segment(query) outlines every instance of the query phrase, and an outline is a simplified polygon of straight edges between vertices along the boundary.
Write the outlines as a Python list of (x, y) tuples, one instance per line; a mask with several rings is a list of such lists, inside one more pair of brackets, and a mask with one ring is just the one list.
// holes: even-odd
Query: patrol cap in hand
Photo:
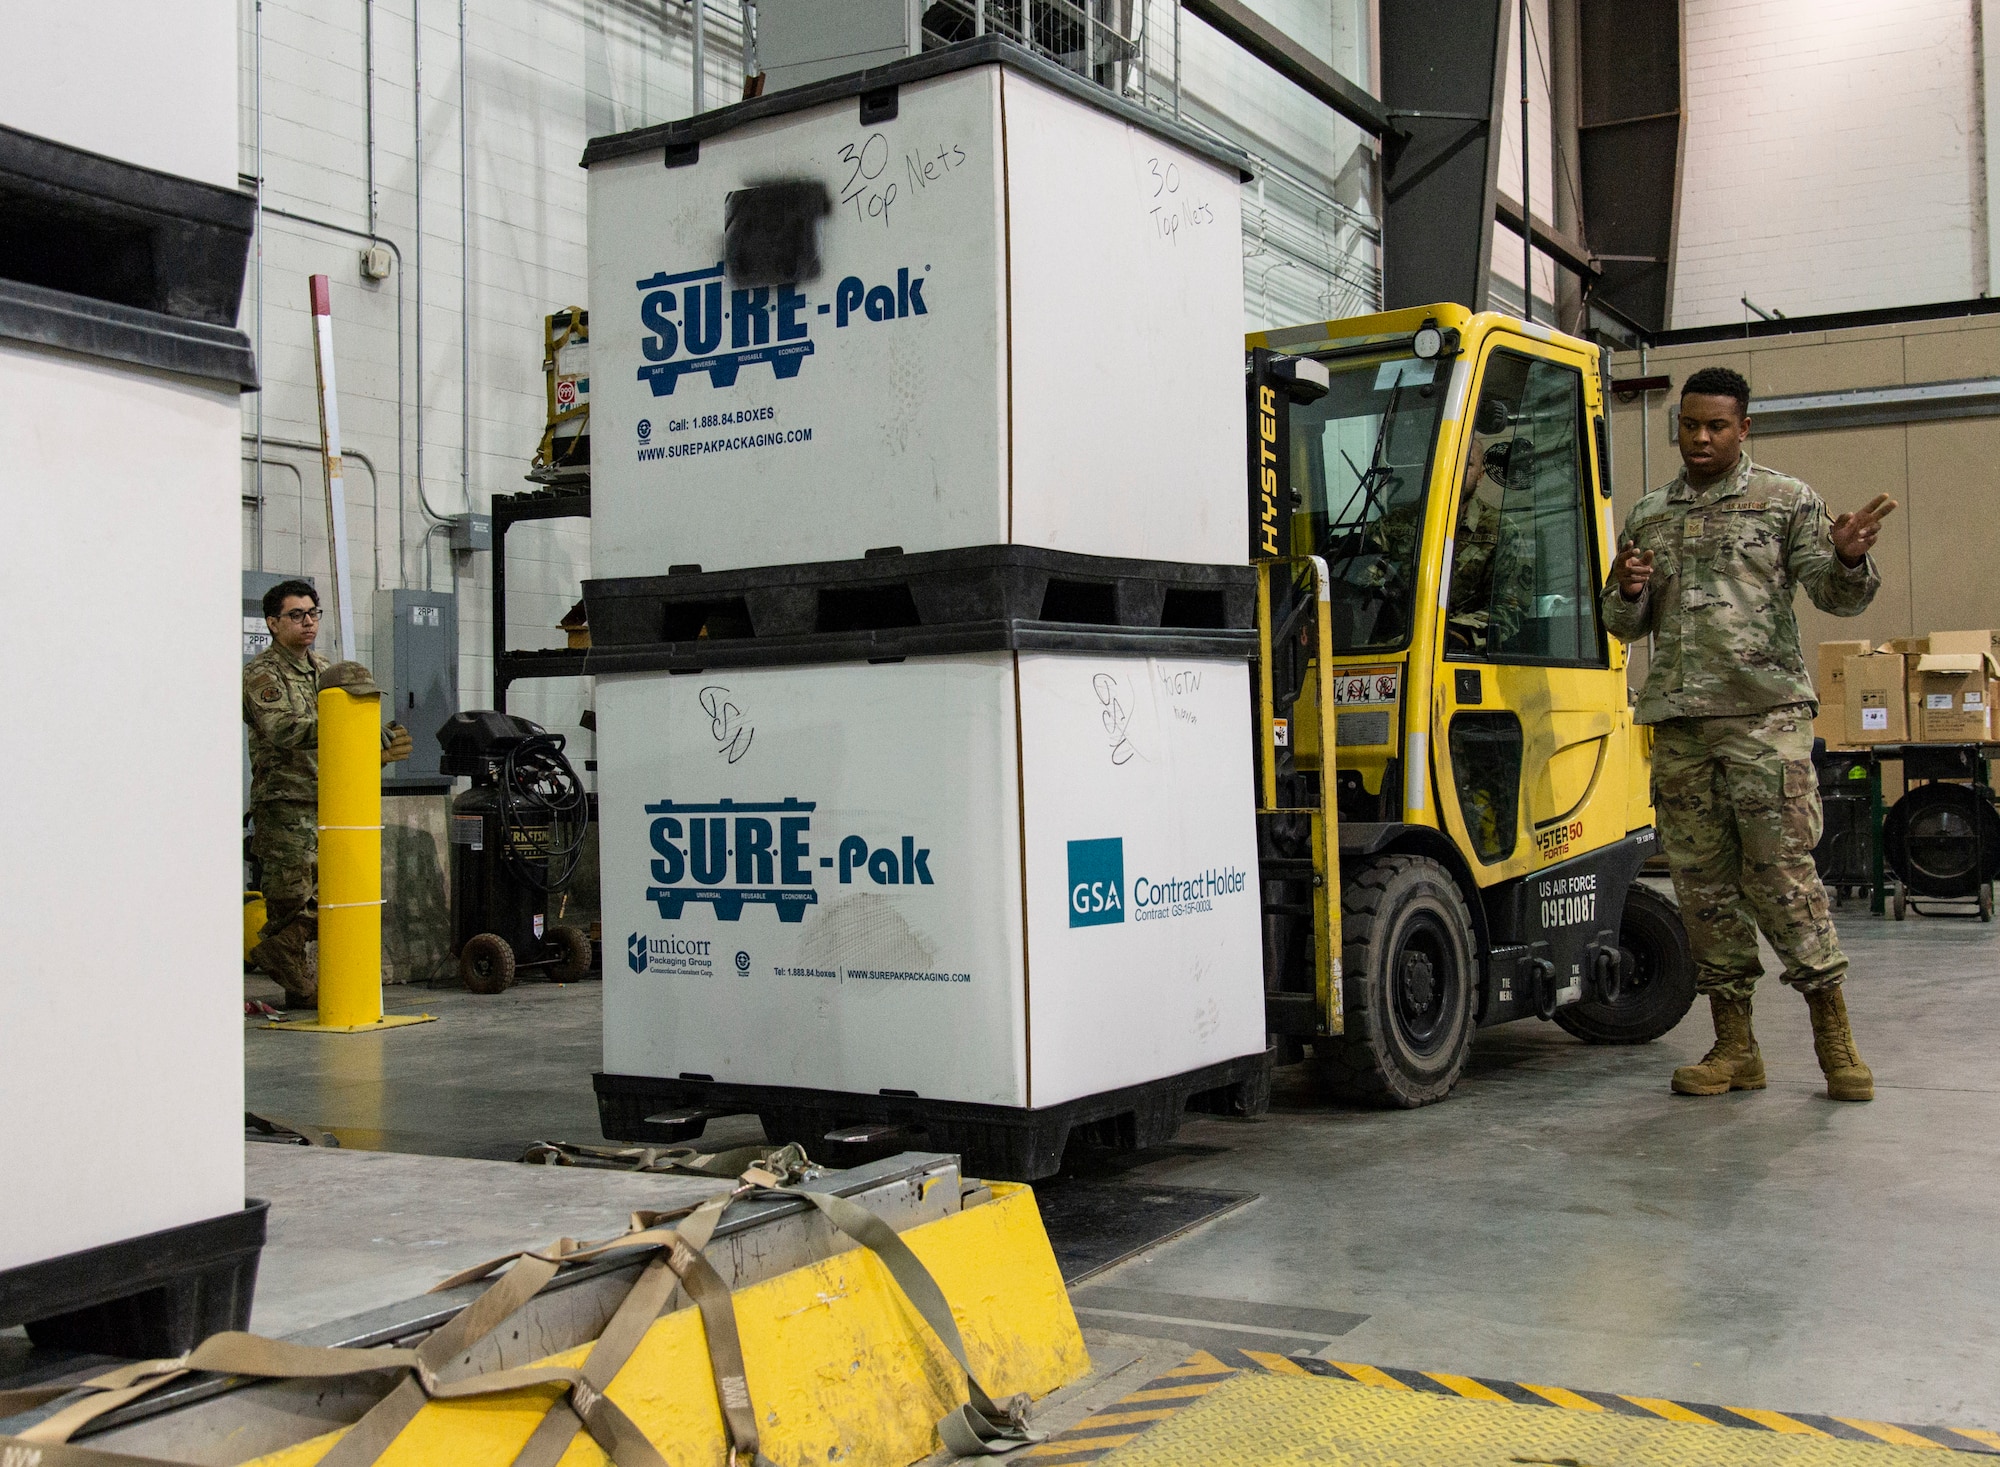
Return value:
[(320, 675), (319, 684), (321, 690), (340, 688), (357, 697), (380, 696), (380, 690), (373, 680), (370, 670), (366, 665), (353, 661), (343, 661), (331, 665)]

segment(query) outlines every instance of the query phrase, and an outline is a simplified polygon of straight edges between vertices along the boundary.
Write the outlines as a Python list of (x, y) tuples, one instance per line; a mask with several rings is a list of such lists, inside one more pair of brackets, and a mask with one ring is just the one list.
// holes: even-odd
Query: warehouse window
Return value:
[(1607, 657), (1596, 605), (1597, 580), (1588, 516), (1581, 378), (1573, 368), (1498, 350), (1488, 359), (1468, 441), (1453, 538), (1453, 565), (1447, 605), (1447, 656), (1472, 660), (1604, 667)]

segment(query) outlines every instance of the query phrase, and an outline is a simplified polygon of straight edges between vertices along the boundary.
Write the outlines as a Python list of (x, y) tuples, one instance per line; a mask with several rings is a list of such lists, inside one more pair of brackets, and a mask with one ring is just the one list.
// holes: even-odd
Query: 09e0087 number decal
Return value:
[(1540, 882), (1538, 888), (1540, 925), (1543, 930), (1592, 924), (1596, 921), (1597, 886), (1598, 878), (1594, 872)]

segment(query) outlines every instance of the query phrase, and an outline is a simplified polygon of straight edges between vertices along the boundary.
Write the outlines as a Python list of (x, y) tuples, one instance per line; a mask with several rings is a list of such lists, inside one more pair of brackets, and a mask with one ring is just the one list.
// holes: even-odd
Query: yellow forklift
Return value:
[(1649, 788), (1650, 733), (1632, 723), (1623, 649), (1602, 627), (1596, 599), (1616, 543), (1599, 351), (1592, 344), (1508, 316), (1438, 305), (1250, 335), (1247, 348), (1251, 558), (1259, 566), (1258, 815), (1267, 1016), (1281, 1064), (1307, 1057), (1336, 1093), (1407, 1108), (1444, 1100), (1462, 1075), (1475, 1029), (1534, 1015), (1592, 1043), (1643, 1043), (1672, 1030), (1694, 1000), (1692, 963), (1676, 906), (1637, 878), (1657, 846)]

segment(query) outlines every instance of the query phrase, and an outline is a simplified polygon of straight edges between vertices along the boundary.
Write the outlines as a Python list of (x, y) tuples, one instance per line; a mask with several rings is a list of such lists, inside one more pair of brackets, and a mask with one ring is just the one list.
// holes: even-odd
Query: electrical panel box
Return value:
[(384, 788), (392, 791), (448, 787), (451, 779), (440, 771), (437, 732), (458, 709), (458, 652), (457, 599), (456, 594), (407, 589), (377, 591), (374, 609), (374, 659), (370, 667), (384, 694), (384, 720), (394, 719), (409, 729), (416, 748), (409, 758), (384, 768)]
[(453, 551), (487, 551), (492, 549), (492, 520), (490, 514), (468, 512), (450, 517), (450, 544)]

